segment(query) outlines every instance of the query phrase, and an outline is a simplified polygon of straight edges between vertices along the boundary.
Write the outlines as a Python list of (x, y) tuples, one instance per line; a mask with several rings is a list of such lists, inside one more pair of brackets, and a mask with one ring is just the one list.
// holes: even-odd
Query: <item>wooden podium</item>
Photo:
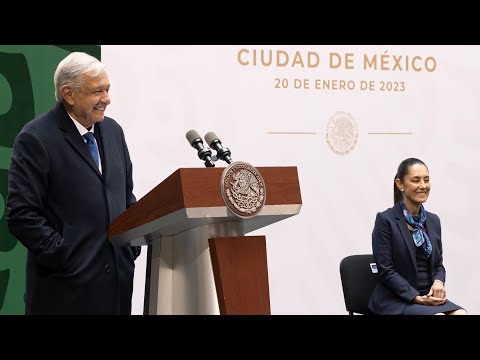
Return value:
[(302, 205), (297, 167), (257, 167), (264, 180), (266, 191), (266, 202), (259, 214), (252, 218), (242, 218), (235, 215), (226, 207), (221, 194), (221, 178), (224, 168), (182, 168), (177, 170), (112, 222), (109, 229), (109, 239), (115, 246), (136, 245), (148, 245), (144, 314), (270, 314), (270, 304), (265, 236), (245, 236), (245, 234), (299, 213)]

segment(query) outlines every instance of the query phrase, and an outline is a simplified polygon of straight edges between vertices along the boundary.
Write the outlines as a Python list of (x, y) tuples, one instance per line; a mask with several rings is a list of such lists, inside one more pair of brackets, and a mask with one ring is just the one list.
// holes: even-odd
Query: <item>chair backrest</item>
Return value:
[(346, 308), (350, 315), (354, 313), (363, 314), (369, 314), (368, 303), (371, 295), (378, 281), (378, 277), (376, 265), (372, 254), (366, 254), (364, 255), (353, 255), (343, 258), (340, 263), (340, 273), (342, 284)]

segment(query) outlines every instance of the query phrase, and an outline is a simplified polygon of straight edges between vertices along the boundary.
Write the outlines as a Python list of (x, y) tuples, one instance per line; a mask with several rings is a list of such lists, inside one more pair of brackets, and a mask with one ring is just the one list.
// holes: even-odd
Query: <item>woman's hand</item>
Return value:
[(431, 296), (442, 299), (446, 299), (446, 291), (442, 281), (441, 281), (437, 279), (437, 280), (434, 281), (428, 294), (427, 295), (427, 296)]
[(414, 302), (417, 304), (431, 306), (436, 306), (444, 304), (446, 300), (446, 298), (438, 298), (430, 295), (426, 295), (422, 296), (418, 295), (417, 297), (416, 295)]

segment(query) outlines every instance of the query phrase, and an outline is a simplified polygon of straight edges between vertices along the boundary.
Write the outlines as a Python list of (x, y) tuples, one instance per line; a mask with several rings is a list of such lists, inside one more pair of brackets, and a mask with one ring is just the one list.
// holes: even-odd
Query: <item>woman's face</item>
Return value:
[(402, 191), (404, 203), (408, 203), (418, 206), (423, 203), (427, 200), (429, 195), (430, 189), (429, 172), (426, 166), (422, 164), (414, 164), (409, 167), (406, 175), (403, 180), (404, 181), (397, 179), (396, 181), (397, 187)]

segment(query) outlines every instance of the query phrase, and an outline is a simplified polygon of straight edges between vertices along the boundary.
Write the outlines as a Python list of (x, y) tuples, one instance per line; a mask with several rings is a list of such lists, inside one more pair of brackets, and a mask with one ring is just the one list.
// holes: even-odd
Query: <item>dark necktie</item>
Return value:
[(97, 165), (98, 168), (99, 166), (99, 161), (98, 152), (98, 148), (94, 138), (94, 134), (92, 132), (88, 132), (82, 136), (86, 139), (86, 143), (91, 154)]

